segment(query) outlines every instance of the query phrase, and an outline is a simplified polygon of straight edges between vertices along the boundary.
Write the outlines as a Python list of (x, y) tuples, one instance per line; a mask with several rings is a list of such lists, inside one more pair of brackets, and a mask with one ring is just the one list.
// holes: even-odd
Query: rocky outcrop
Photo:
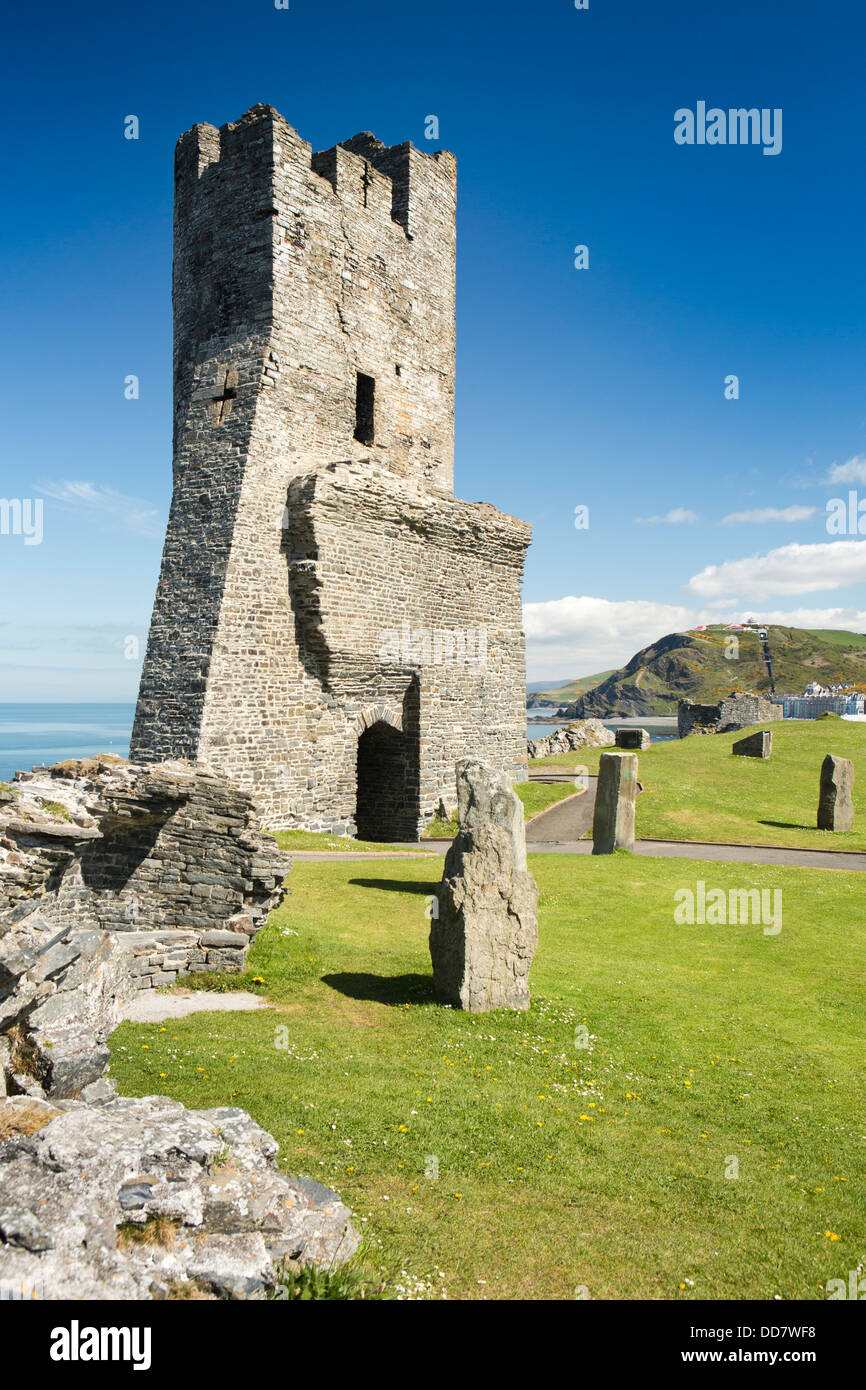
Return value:
[(276, 1167), (277, 1143), (242, 1110), (230, 1107), (193, 1111), (164, 1096), (139, 1099), (116, 1098), (97, 1106), (69, 1100), (56, 1105), (26, 1096), (0, 1100), (0, 1281), (40, 1298), (89, 1300), (206, 1297), (237, 1299), (264, 1297), (274, 1282), (275, 1264), (337, 1266), (352, 1256), (360, 1240), (338, 1195), (310, 1179), (285, 1177)]
[(545, 757), (589, 747), (605, 747), (615, 743), (615, 735), (599, 719), (586, 718), (556, 729), (550, 734), (528, 743), (528, 755), (530, 759)]
[(530, 1000), (528, 978), (538, 939), (536, 882), (527, 869), (523, 806), (504, 778), (479, 762), (466, 760), (457, 764), (459, 832), (449, 848), (432, 921), (429, 941), (436, 995), (441, 1001), (469, 1011), (528, 1008)]

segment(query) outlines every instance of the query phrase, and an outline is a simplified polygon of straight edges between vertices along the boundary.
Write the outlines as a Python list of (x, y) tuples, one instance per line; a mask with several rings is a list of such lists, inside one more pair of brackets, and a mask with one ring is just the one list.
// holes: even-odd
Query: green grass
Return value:
[[(285, 850), (332, 852), (369, 853), (394, 851), (394, 843), (360, 840), (345, 836), (337, 836), (324, 832), (315, 832), (299, 830), (283, 830), (272, 832), (280, 848)], [(418, 852), (404, 846), (407, 852)]]
[(422, 833), (422, 839), (453, 838), (458, 832), (459, 827), (456, 810), (448, 820), (440, 816), (435, 816)]
[(576, 793), (576, 787), (570, 783), (539, 783), (529, 781), (515, 785), (514, 789), (523, 803), (525, 815), (527, 820), (561, 800)]
[(845, 649), (854, 649), (866, 647), (866, 634), (860, 634), (842, 630), (818, 629), (819, 630), (801, 629), (803, 633), (809, 637), (821, 639), (833, 646)]
[(396, 1292), (389, 1292), (383, 1281), (375, 1281), (365, 1278), (357, 1260), (338, 1269), (332, 1270), (306, 1266), (298, 1270), (287, 1265), (278, 1268), (275, 1288), (270, 1296), (273, 1300), (338, 1301), (381, 1300), (396, 1297)]
[[(862, 1081), (866, 936), (862, 929), (863, 879), (852, 873), (648, 859), (529, 856), (540, 888), (540, 944), (532, 972), (533, 1008), (526, 1014), (469, 1015), (439, 1006), (432, 999), (425, 905), (441, 873), (441, 860), (302, 863), (292, 871), (292, 893), (252, 947), (249, 973), (274, 1010), (194, 1016), (160, 1025), (125, 1023), (112, 1035), (112, 1070), (123, 1094), (167, 1093), (194, 1107), (239, 1104), (278, 1138), (284, 1167), (334, 1186), (353, 1210), (366, 1244), (356, 1272), (373, 1288), (403, 1286), (430, 1297), (571, 1299), (582, 1284), (593, 1298), (824, 1298), (827, 1279), (846, 1277), (866, 1255)], [(782, 888), (783, 928), (773, 937), (757, 926), (676, 926), (673, 892), (702, 878), (710, 886)], [(734, 1156), (740, 1177), (725, 1178)]]
[[(639, 754), (639, 775), (644, 790), (637, 799), (636, 829), (638, 837), (861, 851), (866, 849), (866, 811), (860, 814), (851, 833), (819, 831), (816, 827), (820, 767), (826, 752), (852, 759), (855, 771), (855, 812), (860, 802), (860, 788), (866, 779), (866, 725), (835, 719), (811, 721), (781, 721), (753, 727), (773, 729), (773, 754), (768, 761), (732, 756), (731, 745), (754, 729), (719, 735), (702, 735), (656, 744)], [(582, 764), (592, 773), (597, 772), (601, 749), (586, 749), (530, 762), (532, 770), (548, 766), (572, 768)]]

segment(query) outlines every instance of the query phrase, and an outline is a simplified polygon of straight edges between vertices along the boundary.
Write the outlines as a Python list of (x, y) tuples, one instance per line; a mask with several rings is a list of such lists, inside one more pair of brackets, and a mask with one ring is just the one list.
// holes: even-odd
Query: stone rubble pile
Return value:
[(311, 1180), (284, 1176), (276, 1166), (277, 1143), (242, 1110), (229, 1107), (193, 1111), (166, 1097), (114, 1098), (97, 1105), (20, 1096), (0, 1101), (0, 1288), (43, 1299), (262, 1298), (274, 1284), (276, 1265), (335, 1267), (349, 1259), (360, 1243), (348, 1211), (336, 1193)]
[(182, 762), (148, 766), (105, 756), (17, 774), (13, 784), (0, 786), (0, 1091), (72, 1099), (103, 1075), (109, 1057), (106, 1042), (134, 990), (172, 984), (183, 973), (207, 970), (233, 971), (243, 968), (251, 939), (283, 896), (290, 860), (259, 828), (252, 799), (207, 769)]
[(589, 747), (605, 747), (615, 744), (615, 735), (598, 718), (586, 718), (556, 729), (550, 734), (527, 743), (529, 759), (545, 757)]

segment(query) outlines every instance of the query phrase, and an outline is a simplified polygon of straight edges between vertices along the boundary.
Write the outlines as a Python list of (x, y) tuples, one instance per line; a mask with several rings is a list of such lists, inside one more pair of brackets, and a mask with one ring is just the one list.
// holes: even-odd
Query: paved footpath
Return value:
[[(866, 853), (696, 842), (653, 840), (635, 841), (634, 853), (639, 856), (675, 858), (709, 861), (788, 865), (824, 869), (854, 871), (866, 871)], [(425, 852), (408, 854), (396, 848), (394, 852), (359, 853), (348, 852), (290, 851), (293, 859), (300, 861), (317, 861), (426, 860), (444, 855), (452, 841), (432, 839), (425, 842)], [(592, 840), (575, 841), (534, 841), (527, 844), (528, 852), (567, 855), (592, 855)]]
[(526, 829), (527, 846), (534, 850), (543, 843), (568, 843), (580, 840), (591, 831), (595, 801), (597, 777), (588, 777), (588, 788), (556, 803), (527, 822)]

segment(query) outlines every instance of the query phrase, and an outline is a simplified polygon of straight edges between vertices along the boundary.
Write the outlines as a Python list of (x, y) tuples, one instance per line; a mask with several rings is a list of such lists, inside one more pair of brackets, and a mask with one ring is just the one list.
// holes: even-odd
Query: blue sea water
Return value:
[(0, 704), (0, 781), (8, 781), (16, 770), (52, 764), (70, 757), (84, 757), (102, 753), (112, 753), (124, 757), (128, 756), (135, 705), (131, 703)]

